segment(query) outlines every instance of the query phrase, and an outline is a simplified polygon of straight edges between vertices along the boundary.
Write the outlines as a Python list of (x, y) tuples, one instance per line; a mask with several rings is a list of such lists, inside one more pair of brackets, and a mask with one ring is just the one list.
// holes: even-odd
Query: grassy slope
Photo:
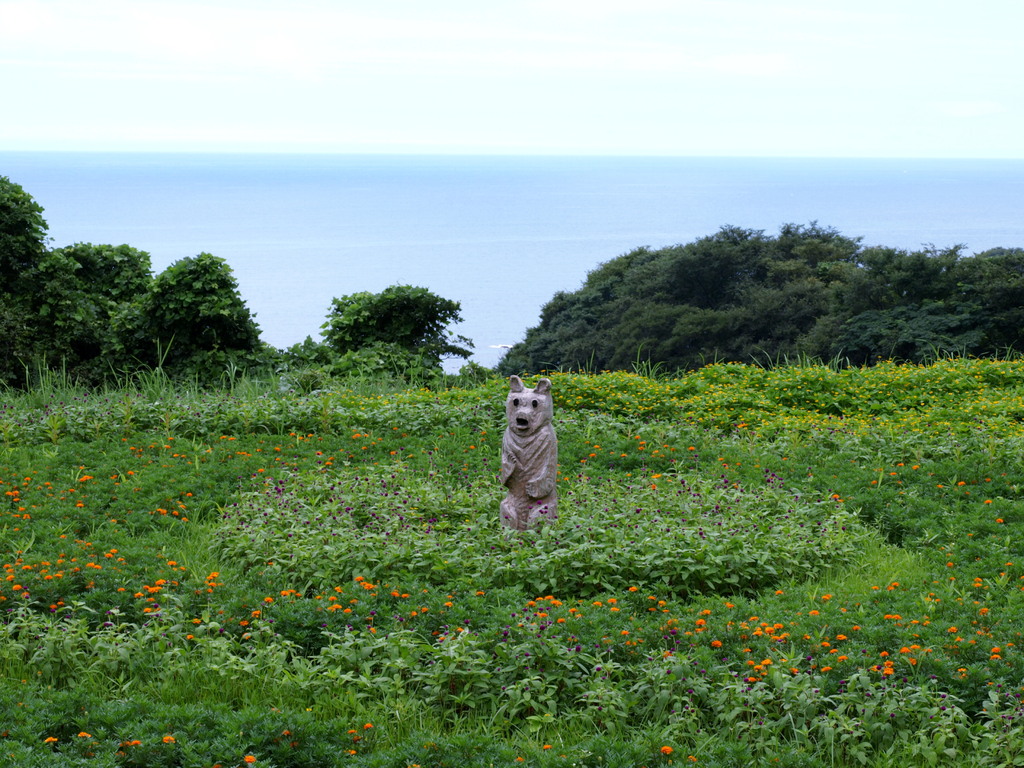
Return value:
[(156, 389), (102, 393), (50, 391), (8, 396), (0, 410), (0, 537), (5, 573), (0, 585), (0, 673), (4, 678), (0, 752), (20, 764), (116, 765), (271, 765), (668, 764), (747, 764), (751, 753), (789, 764), (921, 763), (942, 759), (997, 764), (1019, 755), (1016, 706), (1024, 673), (1020, 509), (1023, 365), (1011, 362), (945, 361), (932, 366), (865, 369), (712, 367), (678, 379), (556, 375), (562, 520), (543, 533), (510, 539), (496, 525), (503, 382), (464, 390), (371, 394), (343, 390), (299, 398), (259, 391), (212, 394)]

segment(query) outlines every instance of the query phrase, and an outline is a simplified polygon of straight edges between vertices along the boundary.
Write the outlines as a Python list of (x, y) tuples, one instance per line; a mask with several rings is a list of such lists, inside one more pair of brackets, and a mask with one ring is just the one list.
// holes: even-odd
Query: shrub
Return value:
[(358, 361), (389, 373), (397, 370), (404, 375), (419, 377), (423, 369), (439, 371), (442, 358), (454, 356), (468, 358), (473, 344), (465, 337), (453, 335), (446, 326), (461, 319), (459, 303), (436, 295), (424, 288), (396, 284), (377, 294), (362, 292), (334, 299), (327, 320), (322, 327), (326, 343), (342, 354), (371, 350), (370, 359)]
[(138, 300), (124, 307), (114, 319), (114, 339), (105, 350), (112, 364), (124, 370), (136, 370), (141, 367), (161, 368), (178, 377), (195, 378), (205, 381), (216, 380), (230, 367), (244, 367), (257, 364), (262, 347), (259, 337), (259, 329), (239, 293), (237, 283), (230, 268), (224, 260), (207, 253), (202, 253), (195, 257), (183, 259), (173, 264), (153, 280), (148, 289)]

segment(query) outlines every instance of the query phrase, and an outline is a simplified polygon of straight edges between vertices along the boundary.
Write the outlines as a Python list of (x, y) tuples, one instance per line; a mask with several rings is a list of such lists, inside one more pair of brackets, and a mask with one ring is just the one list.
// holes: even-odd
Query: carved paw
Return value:
[(538, 499), (549, 495), (554, 489), (553, 484), (549, 481), (531, 481), (526, 484), (526, 493), (531, 498)]

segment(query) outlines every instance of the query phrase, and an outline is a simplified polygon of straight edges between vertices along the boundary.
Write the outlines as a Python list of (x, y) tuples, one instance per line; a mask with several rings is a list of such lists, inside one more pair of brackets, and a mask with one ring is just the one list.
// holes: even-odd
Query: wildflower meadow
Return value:
[(945, 359), (930, 364), (869, 367), (712, 365), (688, 374), (552, 373), (559, 444), (559, 521), (536, 531), (513, 535), (499, 525), (499, 471), (506, 381), (451, 381), (447, 387), (404, 388), (337, 380), (314, 392), (299, 392), (285, 381), (234, 379), (222, 391), (191, 388), (154, 375), (90, 391), (54, 378), (27, 392), (0, 391), (0, 764), (19, 766), (329, 767), (596, 766), (741, 766), (1024, 765), (1024, 506), (1024, 361)]

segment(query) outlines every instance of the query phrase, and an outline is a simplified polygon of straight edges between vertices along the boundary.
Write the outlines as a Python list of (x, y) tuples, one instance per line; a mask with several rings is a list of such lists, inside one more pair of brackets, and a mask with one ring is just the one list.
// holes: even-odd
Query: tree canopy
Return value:
[(772, 363), (794, 358), (840, 359), (856, 366), (890, 358), (915, 362), (940, 354), (991, 355), (1022, 347), (1024, 340), (1024, 249), (995, 249), (967, 258), (959, 247), (910, 251), (886, 247), (863, 247), (860, 241), (813, 222), (808, 225), (785, 224), (776, 235), (730, 226), (688, 244), (656, 249), (640, 248), (609, 261), (590, 273), (579, 291), (558, 293), (542, 309), (540, 323), (528, 331), (523, 341), (511, 348), (498, 367), (502, 373), (534, 372), (546, 369), (623, 369), (638, 362), (658, 364), (668, 369), (691, 369), (718, 360)]
[(333, 299), (326, 321), (321, 327), (325, 345), (337, 356), (332, 364), (341, 371), (356, 365), (364, 371), (378, 371), (406, 379), (427, 377), (441, 373), (441, 360), (450, 357), (469, 358), (473, 346), (470, 340), (448, 330), (448, 326), (461, 320), (461, 306), (458, 302), (441, 297), (422, 287), (406, 285), (393, 285), (378, 293), (364, 291)]
[(175, 263), (154, 278), (149, 254), (126, 245), (97, 245), (81, 243), (54, 249), (47, 248), (43, 210), (20, 185), (0, 175), (0, 384), (25, 384), (26, 372), (35, 375), (58, 366), (73, 378), (86, 383), (164, 364), (177, 376), (206, 380), (220, 376), (227, 366), (255, 362), (262, 347), (257, 326), (241, 298), (232, 272), (224, 260), (205, 253)]
[(144, 370), (159, 369), (173, 377), (211, 383), (242, 369), (273, 366), (279, 370), (307, 369), (312, 374), (302, 388), (316, 388), (324, 376), (352, 374), (426, 380), (442, 375), (442, 358), (471, 356), (472, 341), (448, 330), (448, 326), (461, 320), (461, 305), (421, 287), (394, 285), (379, 293), (361, 292), (333, 299), (323, 330), (324, 343), (307, 340), (286, 350), (274, 350), (261, 342), (259, 328), (241, 296), (228, 262), (208, 253), (181, 259), (154, 277), (149, 254), (126, 245), (78, 244), (52, 249), (47, 246), (43, 210), (22, 187), (0, 175), (0, 385), (19, 386), (55, 367), (81, 383), (92, 384)]
[(261, 347), (258, 326), (241, 297), (232, 271), (225, 260), (207, 253), (201, 253), (196, 256), (179, 260), (148, 282), (143, 292), (121, 308), (114, 320), (113, 344), (106, 350), (107, 357), (128, 369), (141, 365), (147, 367), (163, 367), (187, 376), (203, 379), (212, 371), (222, 373), (228, 366), (254, 362)]
[[(547, 369), (625, 369), (641, 364), (684, 370), (721, 360), (769, 363), (808, 358), (862, 365), (885, 359), (917, 362), (943, 355), (999, 355), (1024, 348), (1024, 248), (996, 248), (967, 257), (962, 246), (913, 250), (871, 246), (814, 222), (807, 225), (784, 224), (776, 235), (730, 225), (692, 242), (656, 249), (643, 246), (598, 266), (576, 292), (557, 292), (542, 309), (540, 321), (498, 364), (499, 373), (532, 373)], [(207, 253), (181, 260), (154, 277), (148, 253), (126, 246), (79, 244), (50, 249), (43, 210), (21, 186), (0, 175), (0, 385), (23, 385), (27, 373), (60, 367), (84, 384), (158, 366), (175, 376), (211, 381), (227, 372), (257, 366), (314, 368), (328, 376), (356, 372), (424, 380), (440, 375), (442, 358), (471, 356), (472, 342), (447, 328), (461, 319), (461, 305), (418, 286), (394, 285), (379, 293), (360, 292), (334, 299), (323, 327), (323, 343), (308, 340), (282, 352), (265, 346), (226, 261)]]

